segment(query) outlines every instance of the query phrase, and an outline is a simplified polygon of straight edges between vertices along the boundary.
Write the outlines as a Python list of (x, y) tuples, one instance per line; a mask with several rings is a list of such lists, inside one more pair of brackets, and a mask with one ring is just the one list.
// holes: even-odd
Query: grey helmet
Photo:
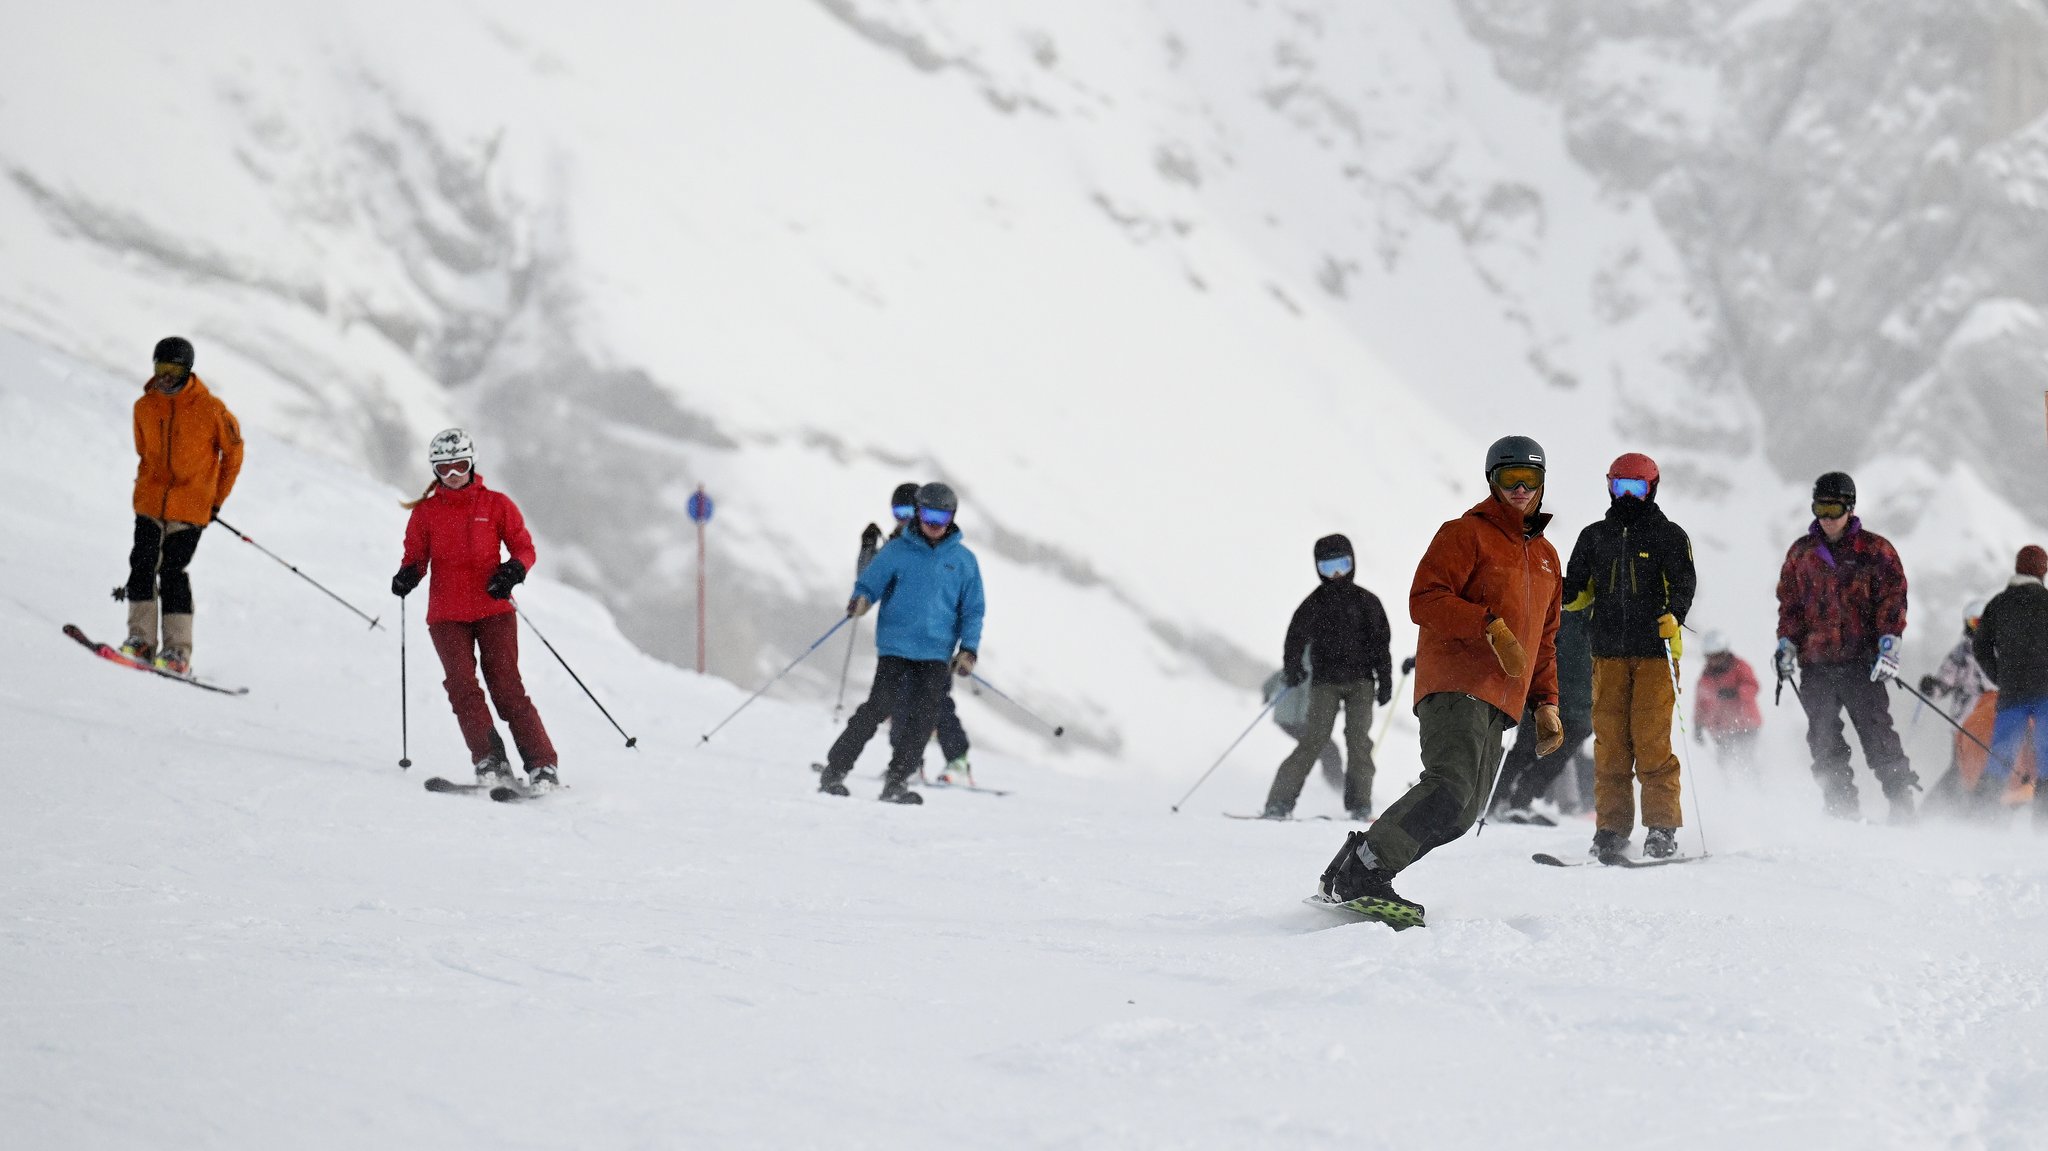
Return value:
[(1842, 503), (1852, 508), (1856, 505), (1857, 493), (1853, 478), (1844, 472), (1830, 472), (1819, 476), (1814, 485), (1812, 497), (1814, 502), (1834, 501)]
[(1527, 436), (1511, 435), (1495, 441), (1488, 450), (1484, 473), (1490, 481), (1497, 470), (1509, 466), (1532, 466), (1541, 470), (1547, 470), (1545, 452), (1537, 441)]
[(958, 497), (949, 485), (939, 482), (929, 482), (918, 489), (916, 503), (919, 508), (958, 513)]
[(437, 433), (431, 440), (428, 451), (430, 466), (461, 460), (468, 460), (474, 465), (475, 456), (473, 442), (466, 432), (459, 428), (448, 428)]

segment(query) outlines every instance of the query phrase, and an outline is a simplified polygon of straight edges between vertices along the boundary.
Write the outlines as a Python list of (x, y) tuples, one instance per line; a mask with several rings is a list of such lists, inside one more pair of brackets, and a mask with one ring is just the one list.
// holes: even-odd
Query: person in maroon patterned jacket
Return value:
[(1828, 814), (1855, 819), (1861, 810), (1841, 713), (1853, 723), (1871, 769), (1891, 804), (1891, 822), (1909, 822), (1915, 813), (1912, 792), (1918, 783), (1891, 719), (1886, 685), (1898, 672), (1899, 647), (1906, 622), (1907, 580), (1895, 549), (1885, 538), (1863, 529), (1854, 512), (1856, 493), (1852, 478), (1834, 471), (1816, 481), (1813, 497), (1814, 523), (1788, 551), (1778, 583), (1779, 617), (1776, 665), (1781, 681), (1798, 674), (1797, 692), (1809, 722), (1808, 743)]

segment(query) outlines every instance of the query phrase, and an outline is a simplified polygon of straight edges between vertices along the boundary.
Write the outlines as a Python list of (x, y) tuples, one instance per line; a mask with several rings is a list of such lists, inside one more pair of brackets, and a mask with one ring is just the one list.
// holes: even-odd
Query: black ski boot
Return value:
[(1292, 806), (1273, 803), (1268, 803), (1260, 817), (1269, 820), (1284, 821), (1292, 818)]
[(527, 791), (537, 794), (543, 794), (557, 790), (561, 786), (559, 782), (556, 767), (550, 763), (528, 769)]
[(1595, 835), (1588, 854), (1604, 863), (1609, 857), (1625, 856), (1630, 837), (1622, 833), (1604, 830), (1598, 830)]
[(1890, 806), (1887, 823), (1898, 826), (1914, 824), (1918, 819), (1913, 791), (1918, 783), (1918, 776), (1908, 771), (1902, 779), (1894, 781), (1885, 791)]
[(1347, 835), (1344, 845), (1319, 880), (1319, 893), (1330, 902), (1340, 904), (1365, 916), (1399, 930), (1424, 924), (1424, 906), (1401, 896), (1390, 885), (1395, 872), (1366, 862), (1359, 852), (1366, 849), (1364, 831), (1353, 831)]
[(884, 786), (879, 799), (884, 802), (908, 805), (920, 805), (924, 802), (920, 794), (908, 788), (908, 780), (916, 769), (900, 770), (892, 767), (885, 777)]
[(827, 765), (822, 768), (817, 790), (822, 793), (844, 797), (849, 796), (850, 792), (843, 781), (850, 772), (850, 767), (841, 769)]
[(487, 789), (492, 787), (509, 786), (515, 782), (510, 764), (501, 752), (493, 751), (474, 764), (477, 785)]
[(1677, 853), (1676, 829), (1667, 827), (1650, 827), (1646, 831), (1643, 849), (1644, 855), (1649, 858), (1660, 859), (1671, 857)]

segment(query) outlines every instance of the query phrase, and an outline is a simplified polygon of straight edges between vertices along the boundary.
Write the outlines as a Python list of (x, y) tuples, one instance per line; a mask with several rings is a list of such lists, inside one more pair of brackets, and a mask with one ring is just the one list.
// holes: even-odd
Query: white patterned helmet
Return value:
[(467, 460), (474, 464), (474, 449), (472, 441), (466, 432), (459, 428), (447, 428), (436, 434), (431, 440), (428, 453), (430, 465), (442, 464), (460, 460)]

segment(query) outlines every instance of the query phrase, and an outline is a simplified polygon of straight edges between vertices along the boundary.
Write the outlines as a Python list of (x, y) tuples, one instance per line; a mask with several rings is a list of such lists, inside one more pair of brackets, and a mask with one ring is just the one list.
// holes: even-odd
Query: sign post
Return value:
[(697, 592), (696, 670), (700, 675), (706, 671), (706, 585), (706, 528), (713, 516), (714, 505), (700, 484), (687, 503), (687, 512), (696, 529), (698, 547)]

